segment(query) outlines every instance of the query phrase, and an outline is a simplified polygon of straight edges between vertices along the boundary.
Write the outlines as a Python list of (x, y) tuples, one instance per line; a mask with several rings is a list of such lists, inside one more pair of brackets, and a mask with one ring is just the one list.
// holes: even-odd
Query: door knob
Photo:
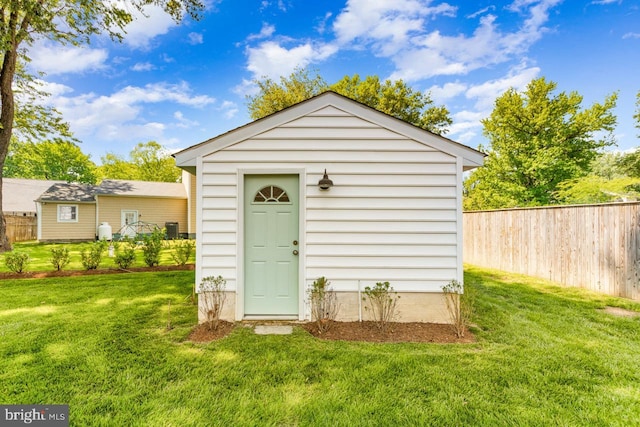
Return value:
[(298, 250), (293, 250), (293, 254), (297, 256), (299, 254)]
[(293, 240), (292, 244), (293, 242), (293, 245), (298, 245), (298, 241), (297, 240)]

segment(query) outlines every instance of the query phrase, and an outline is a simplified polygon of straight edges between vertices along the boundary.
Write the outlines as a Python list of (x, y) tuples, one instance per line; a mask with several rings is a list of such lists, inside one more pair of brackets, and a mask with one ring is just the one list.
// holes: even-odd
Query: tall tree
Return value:
[(616, 124), (616, 117), (612, 111), (616, 104), (617, 94), (609, 95), (602, 104), (596, 103), (584, 110), (581, 106), (583, 98), (577, 92), (553, 94), (557, 85), (543, 78), (531, 80), (524, 92), (520, 93), (514, 89), (509, 90), (496, 100), (494, 109), (489, 118), (483, 120), (484, 134), (490, 141), (490, 148), (484, 167), (475, 170), (465, 181), (465, 209), (487, 209), (520, 206), (533, 206), (557, 203), (555, 192), (560, 182), (581, 177), (588, 173), (590, 164), (600, 149), (613, 144), (612, 133)]
[(90, 160), (90, 156), (84, 154), (78, 146), (68, 141), (58, 142), (46, 141), (38, 143), (30, 142), (14, 141), (11, 145), (5, 164), (4, 171), (4, 177), (39, 179), (54, 180), (63, 180), (69, 182), (77, 182), (94, 184), (96, 180), (96, 165)]
[[(126, 2), (73, 0), (3, 0), (0, 4), (0, 173), (0, 207), (2, 203), (2, 173), (12, 138), (16, 109), (15, 104), (14, 83), (20, 60), (26, 61), (29, 48), (36, 39), (48, 39), (64, 44), (78, 45), (88, 43), (92, 35), (106, 33), (115, 39), (122, 40), (126, 25), (132, 21), (131, 9), (144, 12), (144, 7), (148, 5), (158, 5), (177, 21), (181, 20), (185, 13), (195, 18), (204, 6), (201, 0), (130, 0)], [(6, 233), (6, 221), (0, 211), (0, 251), (10, 249)]]
[(309, 70), (302, 68), (298, 68), (288, 77), (282, 76), (279, 83), (269, 78), (255, 81), (259, 89), (259, 93), (253, 96), (248, 96), (247, 98), (250, 117), (255, 120), (284, 109), (299, 102), (303, 101), (328, 90), (327, 83), (317, 74), (311, 77)]
[(103, 163), (98, 169), (102, 178), (121, 179), (148, 181), (175, 182), (179, 182), (181, 175), (181, 170), (175, 166), (175, 160), (166, 149), (155, 141), (151, 141), (146, 143), (139, 143), (130, 153), (130, 161), (113, 153), (109, 153), (101, 158)]
[(367, 76), (364, 80), (358, 75), (346, 76), (332, 85), (328, 85), (318, 74), (312, 76), (307, 69), (297, 69), (290, 76), (281, 78), (279, 83), (271, 79), (258, 80), (259, 93), (248, 98), (248, 109), (252, 118), (257, 119), (276, 112), (326, 91), (331, 90), (383, 112), (438, 134), (445, 134), (452, 121), (445, 106), (436, 106), (430, 96), (413, 89), (401, 80), (396, 81), (386, 80), (382, 83), (378, 76)]
[(443, 106), (435, 106), (433, 101), (429, 95), (414, 90), (401, 80), (394, 81), (388, 80), (381, 82), (378, 76), (368, 76), (363, 80), (356, 74), (352, 76), (346, 76), (336, 83), (330, 86), (331, 90), (383, 112), (437, 134), (445, 134), (452, 123), (448, 110)]

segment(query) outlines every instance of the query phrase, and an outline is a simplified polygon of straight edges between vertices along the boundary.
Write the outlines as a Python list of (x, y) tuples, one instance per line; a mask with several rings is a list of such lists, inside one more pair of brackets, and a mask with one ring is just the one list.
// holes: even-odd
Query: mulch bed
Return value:
[(195, 327), (192, 331), (187, 339), (194, 342), (208, 342), (220, 339), (225, 337), (235, 328), (235, 324), (231, 322), (220, 320), (217, 330), (210, 330), (206, 324), (200, 324)]
[[(467, 331), (462, 339), (457, 337), (449, 325), (429, 323), (391, 323), (386, 331), (380, 330), (374, 322), (366, 321), (362, 322), (333, 322), (329, 330), (323, 333), (319, 333), (315, 323), (292, 323), (301, 327), (315, 337), (324, 340), (333, 340), (366, 342), (389, 343), (410, 342), (433, 343), (470, 343), (475, 342), (475, 338), (471, 332)], [(235, 324), (230, 322), (221, 321), (217, 330), (209, 330), (205, 324), (201, 324), (195, 327), (187, 339), (193, 342), (208, 342), (224, 338), (238, 325), (242, 323)]]
[(5, 279), (47, 278), (52, 277), (71, 277), (91, 275), (114, 274), (137, 272), (158, 272), (182, 270), (194, 270), (195, 266), (194, 264), (188, 264), (183, 266), (173, 265), (168, 265), (149, 267), (134, 267), (126, 269), (112, 268), (103, 268), (92, 270), (73, 270), (51, 271), (24, 272), (22, 273), (0, 273), (0, 280)]
[(475, 342), (475, 337), (467, 330), (462, 338), (457, 338), (450, 325), (431, 323), (409, 322), (395, 322), (389, 324), (387, 330), (381, 330), (375, 322), (369, 321), (361, 322), (333, 322), (329, 330), (321, 334), (314, 323), (305, 323), (301, 325), (304, 329), (317, 338), (328, 340), (359, 341), (393, 343), (403, 342), (456, 343), (468, 343)]

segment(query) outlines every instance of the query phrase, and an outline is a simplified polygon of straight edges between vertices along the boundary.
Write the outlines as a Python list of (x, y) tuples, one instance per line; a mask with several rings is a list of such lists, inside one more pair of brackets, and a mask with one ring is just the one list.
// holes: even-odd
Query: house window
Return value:
[(78, 222), (78, 205), (58, 205), (58, 222)]
[(254, 198), (253, 203), (289, 203), (290, 199), (285, 191), (279, 187), (271, 185), (261, 188), (256, 194)]

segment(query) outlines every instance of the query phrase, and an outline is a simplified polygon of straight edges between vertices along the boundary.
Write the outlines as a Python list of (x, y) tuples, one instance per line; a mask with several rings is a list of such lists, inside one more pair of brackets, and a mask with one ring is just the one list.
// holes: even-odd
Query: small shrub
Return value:
[(176, 264), (182, 266), (186, 264), (190, 259), (195, 249), (195, 241), (189, 240), (179, 240), (174, 246), (174, 252), (171, 253), (171, 255)]
[(374, 287), (366, 286), (364, 291), (365, 297), (362, 299), (369, 304), (364, 308), (371, 310), (373, 318), (378, 328), (385, 331), (389, 328), (389, 323), (396, 319), (397, 313), (396, 307), (399, 297), (389, 282), (377, 282)]
[(104, 240), (95, 242), (91, 245), (88, 251), (85, 247), (80, 252), (82, 264), (86, 270), (94, 270), (98, 268), (101, 264), (103, 255), (108, 245), (107, 241)]
[(51, 255), (51, 262), (56, 271), (61, 271), (70, 261), (70, 256), (68, 248), (64, 247), (53, 247), (50, 249)]
[(135, 261), (136, 257), (135, 251), (136, 243), (128, 237), (125, 237), (119, 242), (115, 245), (115, 256), (114, 261), (120, 269), (126, 269), (130, 267)]
[(7, 268), (11, 271), (15, 273), (21, 273), (25, 272), (30, 259), (28, 254), (21, 252), (13, 251), (5, 254), (5, 264)]
[(200, 298), (199, 310), (203, 315), (208, 328), (211, 330), (216, 330), (219, 325), (220, 316), (226, 300), (226, 295), (225, 291), (226, 281), (222, 276), (213, 277), (211, 276), (203, 278), (200, 287), (199, 300)]
[(160, 264), (160, 254), (163, 247), (163, 242), (165, 233), (164, 229), (157, 228), (151, 234), (146, 234), (142, 237), (143, 245), (142, 244), (143, 258), (145, 263), (149, 268)]
[(451, 328), (458, 338), (464, 337), (465, 332), (470, 323), (473, 312), (473, 306), (474, 294), (471, 287), (467, 286), (466, 292), (462, 284), (456, 280), (452, 280), (446, 285), (442, 286), (443, 293), (445, 294), (446, 306), (451, 322)]
[(330, 282), (323, 276), (314, 281), (309, 291), (309, 301), (311, 308), (311, 312), (312, 318), (315, 322), (319, 332), (322, 333), (328, 331), (336, 317), (339, 309), (335, 292), (330, 286)]

